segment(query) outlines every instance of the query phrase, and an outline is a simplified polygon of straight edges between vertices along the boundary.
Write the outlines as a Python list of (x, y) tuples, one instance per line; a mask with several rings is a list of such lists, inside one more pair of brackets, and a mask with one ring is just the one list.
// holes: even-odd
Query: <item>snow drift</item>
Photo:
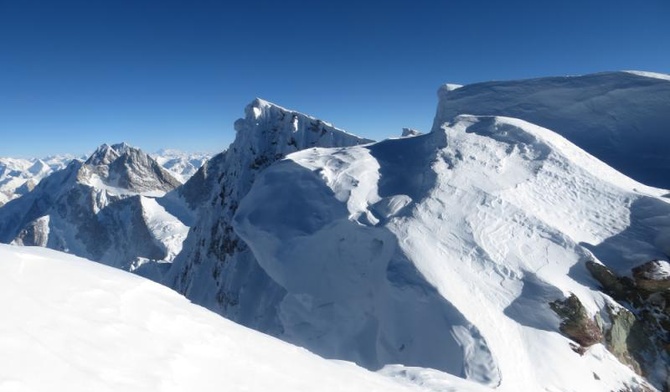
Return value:
[(569, 77), (554, 77), (515, 81), (487, 82), (463, 86), (445, 85), (438, 91), (439, 103), (435, 123), (438, 127), (462, 114), (505, 116), (522, 119), (549, 129), (560, 134), (578, 146), (623, 173), (648, 185), (670, 189), (670, 125), (670, 75), (639, 72), (611, 72)]

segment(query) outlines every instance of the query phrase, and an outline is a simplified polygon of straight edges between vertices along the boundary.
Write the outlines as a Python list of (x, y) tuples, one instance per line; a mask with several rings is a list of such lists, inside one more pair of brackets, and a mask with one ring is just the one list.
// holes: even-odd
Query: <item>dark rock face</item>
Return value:
[(595, 279), (602, 285), (603, 290), (622, 306), (608, 306), (607, 311), (611, 324), (605, 332), (605, 343), (609, 350), (622, 362), (628, 365), (639, 374), (646, 377), (667, 391), (669, 387), (667, 378), (670, 373), (670, 294), (668, 278), (664, 274), (664, 261), (653, 260), (632, 269), (633, 279), (616, 275), (606, 267), (590, 260), (586, 264), (587, 268)]
[(598, 343), (602, 340), (602, 333), (595, 320), (589, 317), (580, 301), (576, 295), (571, 294), (567, 299), (551, 302), (550, 306), (555, 313), (561, 317), (562, 321), (560, 325), (560, 330), (567, 336), (579, 344), (582, 348), (575, 351), (583, 353), (583, 349), (592, 345)]

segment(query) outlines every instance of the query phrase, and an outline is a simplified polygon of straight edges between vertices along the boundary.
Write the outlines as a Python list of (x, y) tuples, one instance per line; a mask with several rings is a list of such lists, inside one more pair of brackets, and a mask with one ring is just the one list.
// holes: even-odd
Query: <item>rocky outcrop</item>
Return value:
[(641, 289), (652, 293), (665, 291), (670, 289), (670, 263), (663, 260), (653, 260), (637, 267), (633, 268), (632, 272), (635, 285)]
[(670, 376), (670, 290), (668, 289), (667, 262), (660, 260), (651, 260), (632, 269), (632, 279), (625, 276), (618, 276), (605, 266), (593, 261), (587, 261), (586, 267), (594, 278), (601, 284), (603, 291), (618, 302), (620, 306), (610, 305), (605, 309), (610, 322), (605, 328), (604, 342), (609, 350), (622, 362), (628, 365), (638, 373), (661, 386), (667, 391), (669, 387), (668, 380)]
[(587, 313), (580, 300), (575, 294), (571, 294), (569, 297), (563, 300), (558, 300), (550, 303), (551, 308), (561, 319), (560, 330), (567, 336), (576, 342), (581, 346), (574, 350), (582, 354), (586, 348), (601, 341), (603, 336), (601, 331), (594, 318), (590, 317)]

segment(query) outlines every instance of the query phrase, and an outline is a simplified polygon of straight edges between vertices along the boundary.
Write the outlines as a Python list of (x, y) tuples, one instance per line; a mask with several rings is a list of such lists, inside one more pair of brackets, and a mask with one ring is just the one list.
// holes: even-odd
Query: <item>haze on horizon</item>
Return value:
[(302, 0), (241, 2), (131, 1), (106, 2), (26, 0), (0, 2), (0, 156), (35, 157), (64, 153), (82, 154), (93, 150), (98, 144), (124, 141), (152, 152), (160, 148), (218, 152), (226, 147), (235, 134), (232, 125), (252, 98), (259, 97), (322, 119), (355, 134), (375, 139), (398, 135), (404, 126), (428, 131), (436, 108), (435, 92), (442, 83), (465, 83), (630, 69), (670, 73), (670, 2), (653, 0), (637, 3), (599, 0), (586, 3), (572, 0), (550, 5), (519, 1), (500, 2), (472, 1), (364, 2), (343, 1), (319, 4)]

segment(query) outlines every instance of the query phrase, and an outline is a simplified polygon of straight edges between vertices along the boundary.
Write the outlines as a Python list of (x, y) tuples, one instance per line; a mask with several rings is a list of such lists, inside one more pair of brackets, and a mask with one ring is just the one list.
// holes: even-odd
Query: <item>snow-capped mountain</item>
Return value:
[(273, 311), (281, 337), (329, 358), (347, 359), (374, 370), (393, 363), (437, 369), (503, 391), (607, 391), (651, 389), (633, 370), (643, 374), (660, 389), (668, 386), (668, 274), (645, 274), (654, 283), (644, 287), (629, 278), (632, 269), (656, 259), (663, 272), (670, 254), (670, 204), (661, 190), (644, 186), (610, 168), (554, 132), (521, 120), (498, 117), (458, 116), (454, 121), (436, 125), (430, 134), (347, 148), (310, 149), (292, 154), (260, 174), (234, 214), (233, 229), (251, 249), (260, 267), (279, 288), (256, 299), (260, 303), (277, 302)]
[(66, 155), (60, 156), (53, 156), (41, 159), (0, 158), (0, 206), (11, 200), (31, 191), (43, 178), (55, 171), (63, 169), (74, 157)]
[[(226, 151), (210, 158), (182, 185), (152, 158), (126, 145), (102, 146), (86, 162), (76, 161), (43, 179), (32, 191), (0, 208), (0, 241), (60, 249), (146, 276), (178, 291), (192, 301), (244, 325), (307, 348), (324, 357), (345, 360), (397, 379), (410, 388), (433, 391), (649, 391), (670, 389), (670, 231), (669, 162), (666, 156), (670, 77), (650, 73), (624, 72), (571, 77), (443, 86), (432, 132), (404, 131), (401, 138), (374, 143), (342, 131), (322, 121), (258, 99), (246, 106), (244, 118), (235, 122), (236, 139)], [(209, 351), (201, 368), (199, 342), (167, 364), (168, 368), (212, 369), (219, 359)], [(6, 257), (36, 260), (44, 249)], [(107, 378), (117, 383), (129, 370), (123, 368)], [(398, 386), (369, 387), (361, 380), (363, 390), (392, 390)], [(276, 385), (257, 383), (249, 389), (279, 389)], [(204, 335), (218, 342), (218, 332), (208, 328)], [(143, 356), (134, 368), (152, 369)], [(200, 370), (180, 374), (178, 384)], [(184, 160), (170, 166), (179, 172)], [(199, 326), (178, 324), (197, 332)], [(140, 289), (138, 297), (153, 297)], [(157, 389), (148, 380), (145, 389)]]
[(151, 155), (159, 164), (169, 171), (172, 175), (183, 183), (185, 183), (192, 175), (196, 173), (211, 156), (211, 154), (203, 153), (188, 153), (173, 149), (162, 149)]
[(68, 252), (131, 271), (146, 260), (170, 261), (178, 252), (189, 228), (158, 204), (155, 199), (181, 184), (154, 160), (142, 151), (124, 144), (104, 145), (100, 147), (84, 162), (73, 160), (65, 169), (55, 172), (42, 180), (32, 191), (0, 208), (0, 242), (43, 246)]
[(259, 267), (249, 249), (232, 230), (232, 218), (239, 204), (250, 188), (258, 173), (290, 153), (306, 148), (330, 146), (346, 146), (362, 144), (370, 141), (346, 133), (320, 120), (256, 99), (245, 108), (245, 117), (235, 123), (236, 139), (225, 152), (214, 157), (181, 188), (176, 191), (194, 207), (201, 206), (200, 211), (184, 244), (184, 249), (175, 260), (163, 281), (167, 285), (186, 295), (190, 300), (207, 307), (243, 324), (265, 331), (272, 331), (278, 324), (272, 313), (267, 311), (275, 306), (275, 299), (283, 297), (283, 290), (267, 277), (263, 269)]
[(192, 303), (169, 289), (131, 274), (48, 249), (12, 247), (0, 244), (0, 306), (4, 312), (0, 336), (0, 391), (223, 391), (265, 392), (270, 391), (383, 391), (396, 392), (418, 390), (347, 363), (327, 361), (307, 351), (233, 323)]
[(670, 155), (668, 151), (670, 138), (670, 75), (641, 72), (610, 72), (571, 77), (554, 77), (515, 81), (487, 82), (461, 86), (448, 84), (442, 87), (438, 93), (440, 101), (434, 125), (438, 126), (461, 114), (505, 116), (517, 118), (551, 129), (621, 172), (648, 185), (670, 189)]

